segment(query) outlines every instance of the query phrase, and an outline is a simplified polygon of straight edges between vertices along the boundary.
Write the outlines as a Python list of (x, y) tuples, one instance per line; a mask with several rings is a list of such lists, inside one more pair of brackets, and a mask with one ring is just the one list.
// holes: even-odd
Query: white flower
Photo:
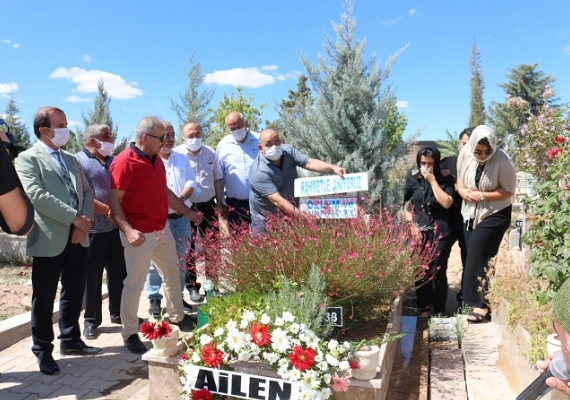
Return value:
[(226, 323), (226, 327), (228, 330), (233, 329), (237, 329), (237, 322), (232, 319), (231, 319)]
[(245, 319), (242, 319), (239, 326), (241, 327), (239, 328), (243, 330), (246, 329), (248, 327), (249, 323), (249, 321)]
[(324, 356), (323, 352), (319, 349), (317, 349), (315, 357), (315, 361), (318, 362), (320, 362), (324, 360)]
[(329, 341), (328, 345), (328, 349), (331, 350), (336, 349), (338, 345), (338, 341), (334, 339), (333, 339)]
[(222, 336), (224, 333), (224, 328), (222, 327), (218, 327), (214, 332), (214, 337), (217, 337), (215, 338)]
[(278, 360), (278, 363), (279, 367), (288, 367), (289, 365), (289, 359), (285, 357)]
[(255, 319), (255, 315), (252, 311), (248, 310), (244, 312), (243, 311), (242, 319), (247, 321), (250, 322), (254, 320)]
[(328, 388), (322, 388), (320, 392), (323, 397), (323, 399), (329, 399), (332, 395), (332, 391), (331, 389), (327, 387)]
[(202, 334), (200, 337), (200, 343), (203, 347), (204, 346), (208, 344), (213, 341), (212, 337), (209, 336), (205, 334)]
[(320, 340), (318, 336), (313, 333), (314, 332), (309, 331), (307, 335), (308, 337), (306, 342), (308, 347), (310, 347), (314, 349), (318, 348)]
[(311, 391), (309, 390), (307, 391), (301, 391), (299, 397), (300, 400), (312, 400), (311, 397)]
[(195, 365), (196, 364), (200, 363), (201, 359), (201, 358), (200, 354), (196, 351), (192, 353), (192, 361)]
[(327, 385), (331, 385), (330, 384), (332, 380), (332, 378), (331, 374), (327, 374), (329, 373), (325, 374), (322, 377), (324, 381)]
[(277, 317), (274, 322), (274, 325), (277, 326), (283, 326), (284, 324), (284, 320), (282, 318), (278, 317)]
[(287, 379), (289, 376), (289, 368), (288, 370), (287, 366), (283, 366), (279, 368), (278, 367), (277, 373), (283, 380), (287, 380)]
[(229, 330), (225, 341), (231, 351), (240, 351), (242, 347), (244, 344), (244, 334), (236, 329), (231, 329), (233, 330)]
[(339, 362), (339, 369), (343, 371), (350, 369), (350, 365), (348, 361), (344, 360)]
[(263, 357), (268, 363), (272, 364), (276, 363), (279, 359), (279, 357), (276, 353), (270, 352), (265, 352), (267, 353), (263, 353)]
[(280, 353), (284, 353), (290, 348), (289, 339), (286, 332), (279, 328), (276, 328), (272, 333), (271, 341), (272, 343), (272, 348)]
[(324, 400), (329, 398), (327, 397), (323, 397), (323, 395), (321, 391), (319, 390), (314, 390), (312, 391), (311, 392), (312, 398), (315, 400)]
[(344, 348), (347, 350), (351, 349), (351, 345), (350, 342), (346, 341), (343, 344)]
[(249, 351), (242, 349), (243, 350), (238, 353), (238, 360), (241, 361), (249, 361), (251, 358), (251, 354)]
[(319, 388), (319, 384), (318, 373), (312, 370), (308, 370), (302, 374), (302, 377), (301, 382), (304, 387), (308, 389)]
[(327, 362), (325, 361), (321, 361), (316, 364), (317, 368), (321, 370), (321, 371), (325, 371), (328, 370), (329, 367)]
[(336, 367), (340, 364), (339, 363), (338, 359), (337, 359), (330, 354), (327, 354), (326, 356), (326, 360), (332, 367)]
[(285, 311), (282, 316), (282, 319), (286, 322), (294, 322), (295, 318), (293, 314), (291, 312), (287, 311)]
[(298, 369), (293, 369), (290, 373), (289, 379), (294, 382), (296, 382), (300, 380), (301, 378), (301, 371), (297, 370)]
[(290, 325), (289, 330), (291, 333), (295, 334), (299, 333), (300, 329), (300, 325), (296, 323), (294, 323)]
[(263, 313), (260, 320), (261, 324), (267, 325), (268, 324), (271, 322), (271, 318), (265, 313)]

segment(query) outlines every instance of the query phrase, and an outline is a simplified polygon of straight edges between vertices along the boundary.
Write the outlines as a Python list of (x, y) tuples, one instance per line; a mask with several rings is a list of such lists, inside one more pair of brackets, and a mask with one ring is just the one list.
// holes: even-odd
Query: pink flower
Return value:
[(345, 257), (340, 257), (339, 260), (339, 262), (344, 263), (345, 263), (346, 259)]
[(356, 276), (357, 279), (361, 279), (362, 277), (362, 273), (357, 273)]
[(353, 251), (348, 254), (348, 258), (352, 259), (357, 258), (358, 258), (358, 253), (355, 251)]
[(566, 186), (565, 189), (565, 190), (570, 191), (570, 184)]
[(564, 143), (566, 139), (565, 138), (564, 136), (557, 136), (555, 140), (555, 142), (560, 143)]
[(344, 377), (339, 377), (336, 373), (332, 378), (333, 380), (333, 384), (332, 382), (331, 389), (335, 392), (346, 392), (348, 389), (349, 384), (348, 379)]
[(553, 148), (548, 151), (548, 158), (551, 159), (555, 157), (562, 152), (562, 149), (557, 147), (555, 148)]

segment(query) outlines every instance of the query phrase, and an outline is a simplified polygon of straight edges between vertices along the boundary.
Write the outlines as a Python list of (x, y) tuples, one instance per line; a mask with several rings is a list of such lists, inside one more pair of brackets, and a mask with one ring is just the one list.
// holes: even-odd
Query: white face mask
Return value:
[(68, 142), (70, 138), (70, 132), (68, 128), (56, 128), (54, 129), (49, 129), (54, 131), (54, 137), (50, 139), (53, 144), (57, 147), (61, 147), (68, 143)]
[(93, 140), (97, 141), (101, 146), (101, 148), (97, 149), (96, 149), (101, 156), (104, 157), (110, 156), (112, 152), (114, 147), (114, 144), (110, 142), (103, 142), (96, 139)]
[(427, 173), (432, 173), (433, 169), (433, 167), (423, 167), (422, 165), (422, 169)]
[(186, 140), (186, 148), (190, 151), (197, 151), (201, 148), (202, 144), (202, 139), (200, 138), (190, 138)]
[(247, 135), (247, 131), (245, 127), (233, 131), (229, 131), (231, 132), (231, 134), (236, 141), (240, 141), (244, 140)]
[(268, 160), (273, 161), (279, 160), (282, 154), (282, 150), (281, 146), (279, 146), (275, 145), (265, 149), (265, 151), (264, 155)]
[(172, 151), (172, 147), (167, 146), (169, 147), (164, 146), (163, 148), (162, 146), (159, 152), (163, 154), (170, 154)]

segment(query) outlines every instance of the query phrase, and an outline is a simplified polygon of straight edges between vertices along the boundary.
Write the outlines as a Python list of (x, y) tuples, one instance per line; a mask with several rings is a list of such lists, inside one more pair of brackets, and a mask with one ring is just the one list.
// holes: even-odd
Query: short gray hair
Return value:
[(92, 138), (100, 134), (102, 129), (106, 128), (110, 130), (110, 128), (108, 125), (100, 123), (97, 123), (87, 126), (83, 134), (83, 145), (86, 146), (91, 138)]
[(138, 123), (135, 130), (135, 139), (138, 141), (142, 140), (142, 136), (146, 134), (152, 134), (157, 127), (163, 127), (163, 123), (158, 117), (154, 116), (146, 116), (141, 119)]

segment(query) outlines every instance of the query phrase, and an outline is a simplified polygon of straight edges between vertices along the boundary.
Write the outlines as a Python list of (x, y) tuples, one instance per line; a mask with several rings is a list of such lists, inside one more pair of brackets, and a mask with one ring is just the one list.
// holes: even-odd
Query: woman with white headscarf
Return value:
[[(463, 199), (462, 213), (466, 228), (465, 237), (467, 248), (467, 256), (462, 281), (463, 303), (473, 308), (467, 319), (469, 323), (478, 323), (489, 319), (489, 309), (484, 297), (488, 284), (486, 272), (489, 260), (497, 254), (502, 239), (511, 222), (512, 204), (511, 199), (515, 192), (516, 184), (516, 172), (510, 157), (503, 151), (497, 148), (497, 138), (489, 127), (481, 125), (474, 129), (468, 143), (459, 154), (457, 167), (458, 171), (457, 190)], [(478, 290), (483, 285), (483, 292)]]

